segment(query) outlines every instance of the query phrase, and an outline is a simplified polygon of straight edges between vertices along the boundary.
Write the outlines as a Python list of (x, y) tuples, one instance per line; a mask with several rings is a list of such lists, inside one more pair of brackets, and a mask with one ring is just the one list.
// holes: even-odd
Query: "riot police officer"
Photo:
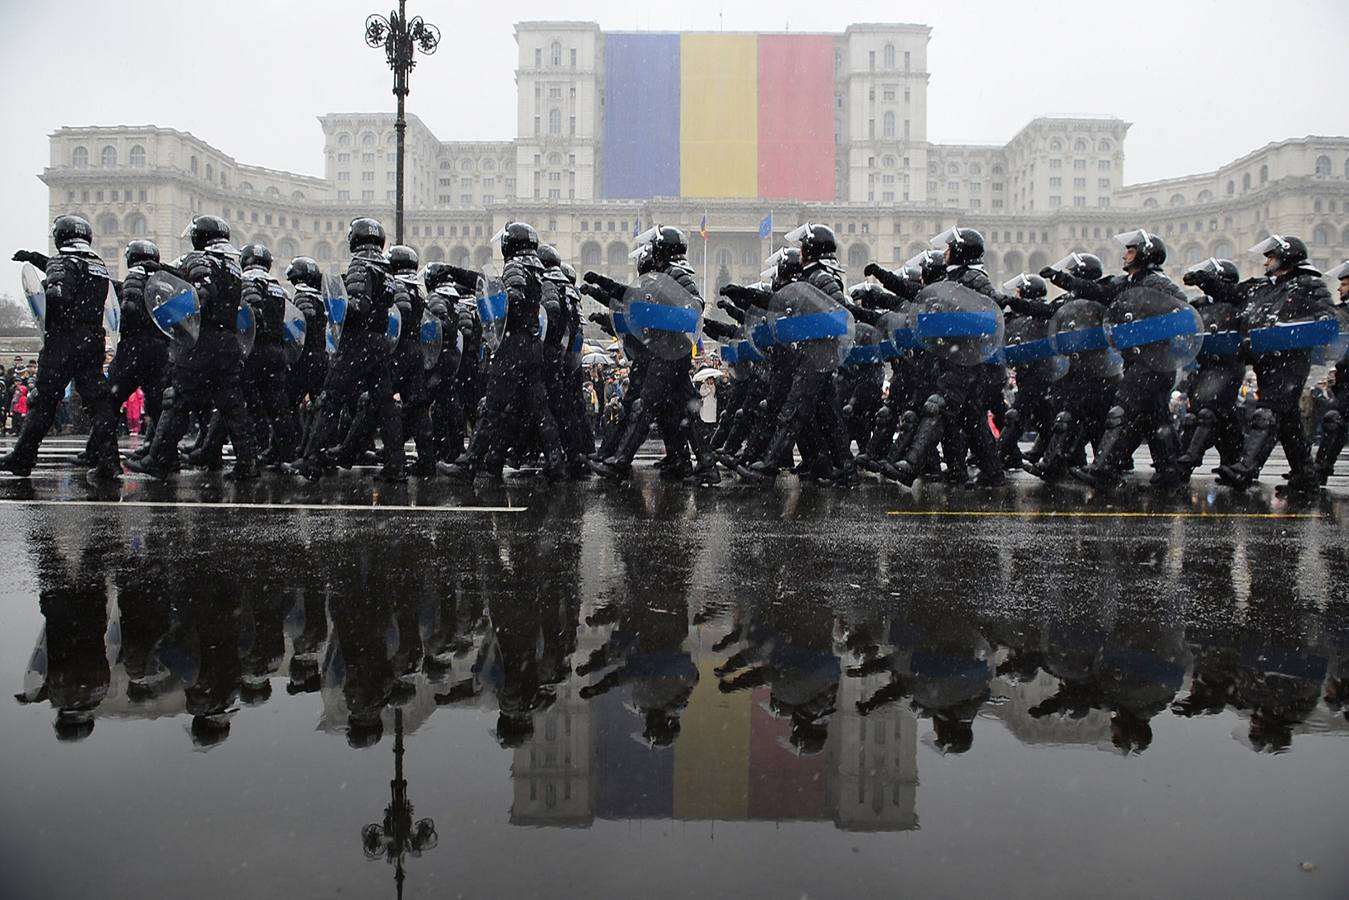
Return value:
[[(1048, 441), (1054, 415), (1054, 401), (1051, 394), (1057, 372), (1055, 359), (1051, 356), (1014, 365), (1016, 384), (1015, 399), (1006, 414), (999, 438), (999, 449), (1006, 465), (1019, 468), (1023, 462), (1018, 440), (1029, 427), (1037, 433), (1037, 448), (1031, 452), (1032, 462), (1039, 460)], [(1048, 285), (1040, 275), (1022, 273), (1003, 286), (1016, 292), (1008, 298), (1008, 333), (1019, 327), (1020, 332), (1028, 341), (1042, 339), (1047, 333), (1047, 322), (1062, 304), (1047, 300)]]
[[(364, 392), (377, 419), (385, 451), (385, 464), (376, 478), (397, 483), (406, 479), (401, 416), (395, 400), (390, 365), (391, 354), (388, 342), (389, 312), (398, 299), (399, 287), (389, 270), (384, 249), (386, 238), (383, 226), (374, 218), (360, 217), (352, 220), (348, 232), (348, 245), (353, 257), (343, 278), (349, 300), (341, 338), (319, 397), (317, 415), (301, 460), (286, 470), (310, 479), (318, 478), (328, 460), (326, 452), (337, 436), (343, 409)], [(335, 461), (348, 462), (354, 453), (354, 445), (345, 441)]]
[[(442, 324), (443, 348), (432, 369), (427, 372), (426, 383), (434, 451), (437, 462), (450, 462), (462, 452), (463, 432), (463, 417), (458, 405), (456, 376), (468, 346), (465, 334), (461, 329), (460, 310), (461, 296), (449, 267), (444, 262), (430, 262), (426, 267), (423, 278), (427, 292), (427, 308)], [(456, 442), (451, 433), (456, 427), (460, 430)]]
[[(1176, 370), (1163, 371), (1141, 363), (1136, 353), (1125, 357), (1123, 376), (1116, 393), (1115, 404), (1107, 414), (1106, 429), (1091, 465), (1072, 469), (1073, 477), (1098, 488), (1112, 488), (1122, 480), (1121, 469), (1144, 440), (1152, 452), (1157, 485), (1172, 488), (1184, 480), (1177, 463), (1180, 449), (1168, 405)], [(1167, 297), (1185, 304), (1183, 291), (1161, 271), (1167, 252), (1162, 238), (1140, 229), (1117, 236), (1125, 247), (1122, 259), (1124, 274), (1093, 282), (1056, 270), (1050, 275), (1055, 284), (1108, 306), (1110, 322), (1121, 325), (1134, 317), (1133, 304)]]
[(286, 291), (271, 273), (273, 262), (272, 253), (265, 245), (254, 243), (243, 246), (241, 253), (243, 280), (242, 298), (253, 310), (257, 325), (254, 347), (244, 361), (243, 384), (246, 402), (254, 419), (254, 432), (260, 442), (271, 439), (261, 458), (266, 463), (279, 464), (291, 461), (298, 451), (299, 437), (289, 403), (287, 362), (284, 348)]
[[(145, 303), (144, 291), (149, 275), (145, 264), (153, 265), (160, 262), (159, 250), (153, 242), (145, 239), (135, 239), (128, 243), (124, 255), (127, 273), (120, 290), (120, 341), (107, 373), (113, 408), (119, 410), (138, 387), (142, 390), (150, 429), (143, 439), (139, 455), (148, 452), (153, 431), (161, 416), (163, 396), (167, 383), (170, 361), (167, 335), (156, 326)], [(80, 456), (91, 463), (96, 457), (95, 436), (91, 435), (85, 450)]]
[(539, 336), (539, 312), (547, 294), (553, 296), (553, 285), (544, 285), (543, 267), (538, 258), (539, 237), (533, 226), (522, 222), (511, 222), (498, 234), (504, 263), (502, 278), (507, 296), (507, 308), (500, 343), (488, 366), (486, 404), (464, 454), (453, 463), (437, 465), (440, 471), (457, 480), (471, 480), (478, 471), (499, 480), (508, 444), (513, 435), (512, 423), (519, 423), (526, 432), (536, 431), (545, 452), (544, 475), (552, 480), (565, 476), (558, 428), (548, 407), (544, 384)]
[[(1345, 355), (1334, 365), (1335, 380), (1332, 404), (1323, 416), (1321, 424), (1321, 438), (1315, 462), (1319, 479), (1323, 485), (1333, 472), (1335, 463), (1344, 446), (1349, 416), (1349, 355)], [(1328, 272), (1327, 277), (1337, 281), (1339, 308), (1342, 312), (1349, 303), (1349, 261), (1345, 261)], [(1341, 329), (1345, 330), (1345, 320), (1341, 314)]]
[(290, 368), (287, 379), (289, 408), (293, 416), (302, 417), (298, 433), (307, 438), (312, 419), (328, 368), (328, 355), (326, 351), (327, 329), (327, 308), (322, 294), (323, 278), (318, 264), (310, 257), (295, 257), (286, 270), (286, 279), (295, 287), (294, 302), (305, 319), (305, 338), (302, 352)]
[(426, 305), (423, 287), (417, 280), (419, 257), (414, 249), (404, 245), (394, 245), (388, 252), (390, 269), (402, 288), (397, 300), (402, 320), (402, 327), (392, 362), (393, 387), (400, 399), (404, 434), (413, 440), (418, 458), (410, 473), (420, 477), (429, 477), (435, 474), (435, 456), (429, 412), (430, 400), (426, 385), (426, 368), (424, 355), (420, 342), (420, 328)]
[(1250, 341), (1251, 332), (1284, 323), (1302, 322), (1327, 317), (1330, 313), (1331, 297), (1320, 273), (1308, 263), (1306, 244), (1297, 237), (1272, 235), (1250, 250), (1264, 257), (1265, 274), (1270, 279), (1250, 297), (1242, 314), (1242, 323), (1258, 384), (1258, 400), (1248, 423), (1241, 455), (1235, 463), (1219, 467), (1219, 482), (1240, 490), (1252, 484), (1277, 442), (1282, 444), (1291, 470), (1287, 490), (1296, 493), (1319, 491), (1320, 479), (1312, 463), (1310, 444), (1303, 428), (1299, 404), (1311, 366), (1311, 349), (1304, 347), (1281, 348), (1259, 353)]
[(56, 218), (50, 231), (58, 253), (49, 259), (42, 254), (19, 250), (14, 255), (14, 261), (42, 263), (45, 269), (44, 288), (46, 303), (43, 346), (39, 355), (36, 397), (30, 397), (29, 410), (13, 450), (0, 459), (0, 470), (27, 477), (36, 462), (38, 447), (52, 425), (68, 384), (72, 381), (91, 416), (96, 467), (90, 471), (90, 477), (108, 481), (119, 476), (116, 430), (116, 412), (102, 369), (104, 354), (103, 316), (111, 279), (104, 261), (92, 250), (92, 230), (88, 222), (78, 216), (64, 215)]
[(177, 466), (177, 447), (194, 411), (205, 421), (213, 407), (221, 412), (224, 427), (232, 437), (237, 462), (227, 478), (242, 480), (257, 478), (256, 449), (241, 388), (242, 350), (238, 338), (238, 316), (243, 284), (238, 252), (229, 242), (229, 225), (217, 216), (203, 215), (195, 217), (183, 236), (189, 238), (193, 249), (177, 265), (197, 292), (201, 310), (200, 334), (194, 346), (174, 362), (172, 379), (173, 401), (166, 400), (161, 428), (157, 428), (149, 453), (142, 459), (127, 462), (128, 470), (165, 479)]
[(1210, 259), (1186, 271), (1182, 279), (1185, 285), (1199, 287), (1204, 295), (1191, 303), (1200, 311), (1206, 327), (1205, 345), (1198, 356), (1198, 368), (1192, 377), (1189, 394), (1190, 408), (1187, 419), (1192, 418), (1187, 445), (1178, 462), (1184, 472), (1189, 473), (1200, 465), (1207, 450), (1216, 445), (1222, 464), (1235, 464), (1242, 445), (1242, 430), (1237, 408), (1238, 395), (1245, 373), (1245, 362), (1239, 354), (1239, 323), (1242, 301), (1237, 265), (1231, 260)]

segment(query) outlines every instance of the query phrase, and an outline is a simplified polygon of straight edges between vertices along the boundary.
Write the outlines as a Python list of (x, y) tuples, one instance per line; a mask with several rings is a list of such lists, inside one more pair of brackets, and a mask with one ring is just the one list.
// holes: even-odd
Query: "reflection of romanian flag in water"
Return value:
[(607, 34), (605, 40), (605, 95), (602, 195), (607, 198), (682, 197), (836, 199), (834, 125), (834, 36), (825, 35), (686, 34)]

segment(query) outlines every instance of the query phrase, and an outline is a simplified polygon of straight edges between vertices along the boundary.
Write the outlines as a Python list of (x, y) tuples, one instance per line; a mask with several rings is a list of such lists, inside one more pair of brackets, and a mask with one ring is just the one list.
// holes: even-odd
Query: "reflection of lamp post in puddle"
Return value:
[(408, 853), (417, 858), (423, 851), (432, 849), (437, 845), (438, 839), (433, 819), (425, 818), (414, 822), (412, 805), (407, 796), (407, 783), (403, 774), (403, 710), (395, 708), (394, 712), (395, 728), (394, 756), (395, 762), (395, 775), (391, 783), (391, 802), (385, 809), (382, 823), (371, 823), (362, 828), (361, 835), (364, 852), (368, 859), (384, 858), (396, 866), (395, 879), (398, 897), (402, 898), (405, 875), (404, 858)]

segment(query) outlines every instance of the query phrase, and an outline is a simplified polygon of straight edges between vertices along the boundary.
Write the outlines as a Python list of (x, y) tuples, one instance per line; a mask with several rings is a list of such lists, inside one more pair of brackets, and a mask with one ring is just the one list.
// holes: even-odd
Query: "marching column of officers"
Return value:
[[(1264, 258), (1264, 275), (1241, 281), (1233, 261), (1210, 259), (1187, 270), (1183, 281), (1204, 293), (1192, 302), (1162, 271), (1167, 251), (1161, 238), (1142, 229), (1122, 234), (1122, 274), (1107, 276), (1100, 258), (1080, 253), (995, 287), (982, 265), (984, 240), (974, 228), (951, 227), (896, 272), (870, 263), (862, 283), (847, 288), (832, 229), (809, 222), (792, 231), (757, 284), (723, 286), (717, 304), (730, 321), (706, 317), (681, 230), (658, 225), (637, 238), (635, 280), (628, 285), (590, 271), (582, 279), (527, 223), (511, 222), (496, 236), (504, 262), (501, 276), (434, 261), (423, 268), (411, 247), (389, 246), (379, 221), (355, 218), (347, 234), (352, 259), (341, 279), (325, 278), (314, 259), (295, 257), (279, 282), (266, 246), (233, 247), (225, 220), (198, 215), (185, 232), (193, 250), (168, 264), (151, 241), (134, 239), (125, 250), (126, 278), (116, 282), (94, 249), (88, 222), (66, 214), (52, 225), (56, 256), (20, 250), (13, 257), (43, 270), (39, 382), (22, 430), (0, 469), (27, 476), (71, 380), (91, 415), (92, 433), (81, 459), (94, 479), (116, 480), (122, 469), (164, 479), (185, 465), (220, 468), (224, 441), (234, 446), (233, 480), (256, 479), (265, 465), (313, 480), (338, 467), (377, 461), (380, 480), (501, 478), (504, 465), (541, 457), (543, 478), (631, 478), (633, 459), (655, 425), (664, 444), (661, 477), (715, 484), (720, 464), (748, 482), (769, 483), (785, 467), (825, 484), (852, 486), (862, 470), (909, 486), (924, 477), (981, 488), (1003, 485), (1008, 467), (1108, 490), (1121, 484), (1139, 446), (1148, 445), (1157, 489), (1176, 489), (1217, 449), (1219, 483), (1239, 491), (1254, 484), (1276, 444), (1282, 445), (1291, 470), (1279, 492), (1314, 495), (1325, 483), (1344, 444), (1349, 390), (1341, 390), (1320, 423), (1321, 441), (1315, 455), (1297, 406), (1316, 363), (1335, 365), (1337, 385), (1349, 385), (1348, 261), (1327, 274), (1339, 284), (1334, 298), (1297, 237), (1272, 235), (1251, 250)], [(607, 307), (589, 318), (617, 340), (630, 372), (619, 421), (597, 448), (583, 396), (581, 295)], [(704, 428), (691, 372), (697, 345), (703, 334), (721, 342), (732, 385), (714, 428)], [(117, 442), (117, 409), (139, 386), (147, 398), (154, 436), (121, 462)], [(161, 272), (190, 286), (191, 339), (167, 326), (147, 288)], [(104, 376), (104, 313), (111, 286), (120, 304), (120, 343)], [(1237, 415), (1247, 366), (1258, 380), (1258, 398), (1250, 415)], [(1178, 383), (1188, 394), (1189, 414), (1174, 423), (1168, 403)], [(199, 427), (195, 447), (179, 449), (195, 418)], [(1015, 400), (1004, 402), (1009, 368), (1015, 371)], [(1033, 430), (1037, 440), (1023, 452), (1019, 439)], [(405, 460), (405, 440), (415, 444), (415, 462)], [(286, 321), (291, 303), (304, 323)]]

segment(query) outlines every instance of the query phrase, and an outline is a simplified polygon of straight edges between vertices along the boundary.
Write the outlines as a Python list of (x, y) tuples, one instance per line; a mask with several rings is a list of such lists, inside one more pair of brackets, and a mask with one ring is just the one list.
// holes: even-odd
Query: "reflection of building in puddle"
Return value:
[(1030, 680), (1015, 680), (1004, 677), (994, 678), (992, 685), (992, 701), (981, 710), (980, 717), (997, 719), (1024, 744), (1078, 745), (1108, 749), (1111, 745), (1110, 713), (1094, 707), (1080, 717), (1058, 714), (1037, 716), (1031, 713), (1033, 709), (1056, 695), (1061, 685), (1060, 680), (1039, 669)]
[(829, 821), (844, 830), (905, 830), (915, 828), (917, 717), (905, 704), (892, 704), (864, 717), (856, 712), (856, 702), (879, 686), (870, 679), (843, 678), (823, 751), (801, 754), (791, 745), (789, 720), (770, 713), (768, 687), (732, 693), (719, 692), (711, 659), (701, 660), (699, 682), (682, 714), (679, 735), (671, 747), (653, 747), (642, 737), (643, 719), (633, 711), (630, 689), (618, 689), (588, 700), (580, 699), (574, 682), (560, 687), (557, 703), (537, 717), (534, 739), (514, 751), (512, 824), (587, 828), (594, 819)]

